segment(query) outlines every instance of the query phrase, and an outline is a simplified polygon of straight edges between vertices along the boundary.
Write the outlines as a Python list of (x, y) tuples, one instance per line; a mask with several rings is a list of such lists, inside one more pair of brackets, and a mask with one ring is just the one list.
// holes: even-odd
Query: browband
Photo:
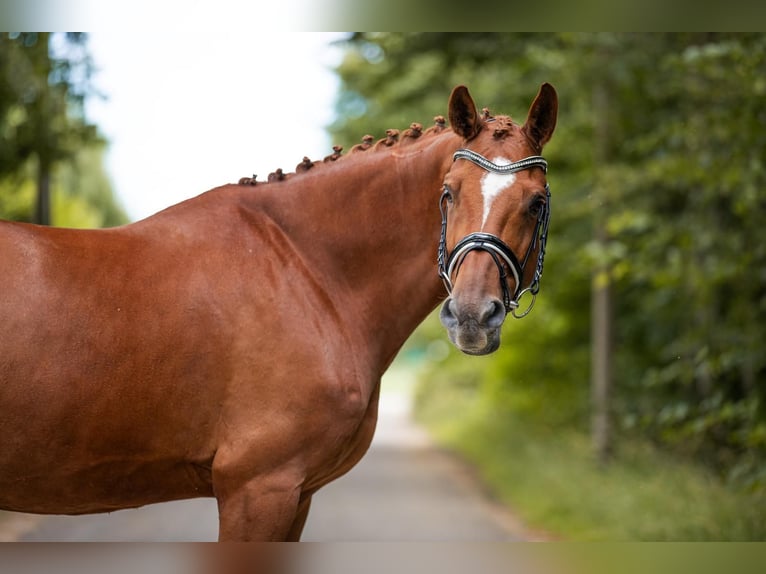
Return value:
[(496, 164), (479, 154), (468, 149), (458, 149), (453, 156), (453, 161), (460, 159), (466, 159), (488, 171), (500, 174), (510, 174), (537, 166), (542, 168), (545, 174), (547, 173), (548, 163), (542, 156), (531, 156), (518, 161), (503, 165)]

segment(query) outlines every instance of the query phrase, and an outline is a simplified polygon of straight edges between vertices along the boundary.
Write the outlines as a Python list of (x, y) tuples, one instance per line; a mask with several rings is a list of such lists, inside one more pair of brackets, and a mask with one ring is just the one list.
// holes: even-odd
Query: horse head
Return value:
[[(491, 353), (499, 347), (501, 326), (509, 313), (521, 318), (529, 311), (539, 288), (550, 209), (550, 194), (546, 179), (547, 162), (539, 155), (555, 129), (558, 105), (556, 92), (550, 84), (543, 84), (531, 105), (524, 125), (519, 126), (506, 116), (491, 117), (486, 108), (480, 116), (467, 89), (463, 85), (453, 89), (449, 104), (449, 118), (453, 131), (463, 138), (462, 147), (455, 152), (452, 165), (444, 179), (441, 203), (442, 217), (442, 232), (439, 250), (439, 271), (449, 294), (439, 314), (452, 342), (464, 353), (478, 355)], [(520, 307), (522, 295), (526, 295), (531, 300)]]

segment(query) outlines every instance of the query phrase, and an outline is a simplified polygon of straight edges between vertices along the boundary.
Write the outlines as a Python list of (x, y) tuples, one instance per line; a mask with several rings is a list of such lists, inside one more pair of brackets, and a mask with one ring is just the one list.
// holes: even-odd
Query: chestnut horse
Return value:
[(265, 182), (222, 186), (131, 225), (101, 230), (73, 230), (0, 222), (0, 508), (31, 513), (77, 514), (102, 512), (185, 498), (215, 496), (219, 508), (219, 540), (299, 540), (313, 492), (351, 469), (367, 451), (376, 423), (380, 378), (408, 336), (449, 292), (441, 317), (454, 344), (468, 354), (483, 354), (497, 349), (501, 325), (508, 312), (517, 312), (520, 293), (539, 287), (550, 197), (541, 152), (556, 126), (557, 95), (551, 86), (543, 83), (522, 126), (505, 116), (480, 115), (465, 86), (456, 87), (449, 100), (449, 129), (442, 117), (427, 131), (415, 123), (399, 137), (395, 129), (374, 145), (369, 137), (337, 161), (303, 162), (292, 174), (275, 173)]

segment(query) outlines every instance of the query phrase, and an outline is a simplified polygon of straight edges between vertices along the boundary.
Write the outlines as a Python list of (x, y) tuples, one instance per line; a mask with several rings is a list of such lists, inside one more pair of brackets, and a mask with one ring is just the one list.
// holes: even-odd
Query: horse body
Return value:
[[(433, 269), (435, 246), (432, 236), (425, 245), (400, 244), (422, 241), (422, 233), (393, 234), (385, 205), (377, 209), (354, 188), (344, 202), (342, 189), (312, 192), (310, 174), (281, 184), (279, 189), (220, 188), (133, 225), (108, 230), (76, 231), (11, 224), (0, 226), (2, 250), (2, 388), (0, 505), (9, 509), (51, 513), (79, 513), (111, 510), (170, 499), (213, 495), (212, 467), (215, 457), (252, 458), (254, 477), (295, 457), (307, 458), (294, 486), (310, 492), (354, 465), (372, 439), (378, 379), (406, 336), (437, 302), (441, 288)], [(384, 234), (388, 261), (371, 273), (360, 254), (375, 231)], [(395, 209), (418, 210), (414, 198), (393, 197), (402, 192), (383, 177), (373, 195)], [(217, 452), (229, 434), (255, 452)], [(439, 222), (432, 202), (421, 215), (432, 235)], [(350, 205), (366, 203), (369, 210), (385, 217), (364, 217)], [(383, 272), (397, 278), (397, 288), (381, 288)], [(422, 289), (423, 269), (431, 271), (430, 288)], [(340, 164), (327, 167), (320, 179), (331, 177)], [(321, 226), (308, 215), (325, 212)], [(397, 312), (396, 298), (409, 308)], [(417, 266), (413, 255), (425, 252)], [(286, 461), (271, 461), (275, 452)], [(421, 307), (413, 317), (409, 306)], [(307, 207), (312, 200), (325, 205)]]
[[(29, 512), (75, 514), (106, 511), (183, 498), (216, 496), (219, 506), (221, 539), (299, 539), (313, 492), (350, 469), (364, 454), (374, 434), (380, 378), (407, 337), (445, 295), (434, 267), (440, 219), (435, 200), (452, 163), (452, 154), (466, 138), (465, 130), (440, 130), (382, 151), (349, 154), (338, 161), (257, 188), (235, 185), (220, 187), (134, 224), (107, 230), (74, 231), (10, 223), (0, 223), (0, 508)], [(469, 265), (488, 265), (477, 255)], [(454, 299), (462, 286), (456, 281)]]

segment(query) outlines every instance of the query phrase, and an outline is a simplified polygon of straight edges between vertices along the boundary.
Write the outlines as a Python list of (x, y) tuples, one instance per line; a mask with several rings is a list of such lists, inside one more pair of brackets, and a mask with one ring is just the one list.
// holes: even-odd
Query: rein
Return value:
[[(440, 240), (438, 250), (438, 273), (443, 281), (448, 294), (452, 294), (453, 286), (452, 276), (458, 274), (460, 266), (469, 252), (478, 250), (489, 253), (498, 269), (505, 310), (518, 319), (525, 317), (533, 307), (540, 287), (550, 216), (550, 188), (546, 182), (546, 203), (538, 215), (533, 238), (521, 263), (508, 245), (495, 235), (482, 232), (470, 233), (458, 242), (452, 252), (448, 252), (446, 243), (447, 223), (447, 211), (445, 203), (451, 193), (446, 187), (442, 194), (439, 205), (442, 218)], [(501, 174), (509, 174), (539, 166), (547, 174), (547, 162), (542, 156), (533, 156), (505, 165), (498, 165), (472, 150), (460, 149), (453, 154), (453, 161), (460, 159), (468, 160), (489, 172)], [(521, 282), (527, 262), (538, 241), (540, 245), (534, 277), (529, 286), (522, 288)], [(520, 298), (529, 291), (533, 298), (527, 308), (521, 313), (517, 313)], [(515, 284), (515, 289), (512, 294), (508, 286), (506, 268), (512, 273)]]

